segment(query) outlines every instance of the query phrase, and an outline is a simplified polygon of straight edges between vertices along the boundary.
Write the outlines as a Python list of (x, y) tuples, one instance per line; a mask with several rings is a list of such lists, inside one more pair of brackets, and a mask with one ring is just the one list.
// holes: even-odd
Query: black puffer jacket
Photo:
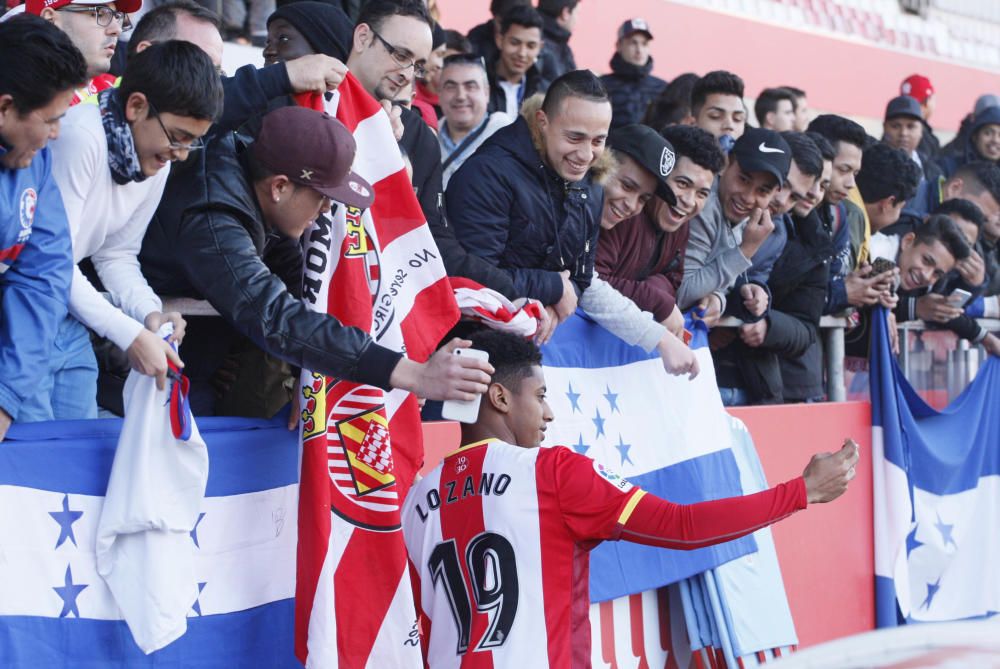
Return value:
[(612, 128), (641, 122), (649, 103), (659, 95), (666, 86), (667, 82), (652, 75), (653, 58), (649, 57), (645, 65), (637, 66), (626, 61), (616, 52), (610, 62), (612, 73), (601, 77), (601, 81), (605, 87), (611, 100), (613, 111)]
[[(265, 222), (239, 154), (246, 148), (229, 133), (213, 139), (200, 153), (171, 173), (161, 203), (148, 228), (140, 256), (142, 271), (157, 294), (207, 299), (229, 325), (266, 352), (298, 367), (388, 389), (390, 375), (401, 355), (374, 343), (368, 334), (357, 328), (343, 326), (335, 318), (315, 311), (287, 290), (286, 281), (294, 285), (294, 275), (281, 278), (261, 258), (268, 253), (279, 272), (295, 272), (295, 243), (276, 234)], [(189, 331), (180, 354), (199, 346), (215, 347), (215, 342), (200, 340)], [(297, 261), (301, 272), (301, 253)]]
[(595, 182), (594, 169), (583, 181), (567, 183), (544, 163), (529, 125), (523, 116), (513, 124), (499, 130), (476, 151), (450, 179), (446, 197), (448, 216), (459, 240), (467, 250), (499, 268), (511, 277), (516, 294), (537, 299), (546, 305), (556, 304), (562, 296), (561, 270), (567, 269), (579, 295), (589, 286), (593, 270), (604, 190)]

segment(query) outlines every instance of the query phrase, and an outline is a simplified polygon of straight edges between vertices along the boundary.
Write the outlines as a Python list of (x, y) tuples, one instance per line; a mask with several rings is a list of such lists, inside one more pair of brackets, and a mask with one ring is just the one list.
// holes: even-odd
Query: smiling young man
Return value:
[(764, 243), (780, 238), (780, 244), (770, 257), (761, 258), (765, 253), (764, 246), (754, 257), (754, 264), (767, 262), (766, 277), (758, 273), (760, 268), (755, 266), (747, 276), (765, 283), (769, 296), (769, 308), (763, 318), (748, 318), (746, 303), (739, 299), (746, 279), (740, 277), (730, 295), (726, 313), (745, 321), (734, 333), (723, 331), (725, 338), (713, 333), (713, 355), (720, 392), (724, 405), (769, 404), (821, 395), (822, 371), (819, 367), (819, 381), (807, 385), (812, 387), (808, 395), (802, 392), (803, 379), (792, 379), (792, 386), (786, 389), (781, 363), (785, 361), (798, 361), (818, 341), (819, 323), (824, 305), (832, 243), (815, 213), (800, 217), (793, 213), (796, 205), (805, 201), (809, 190), (822, 174), (823, 157), (815, 142), (804, 133), (786, 132), (780, 134), (791, 149), (792, 160), (785, 186), (772, 201), (771, 209), (775, 230)]
[(462, 425), (462, 446), (411, 488), (402, 508), (402, 526), (409, 557), (418, 579), (417, 604), (427, 665), (440, 669), (487, 666), (502, 669), (589, 667), (592, 653), (589, 620), (589, 551), (605, 540), (620, 540), (667, 548), (691, 550), (732, 540), (783, 519), (811, 504), (829, 502), (842, 495), (855, 474), (858, 446), (849, 439), (836, 454), (814, 455), (801, 476), (756, 494), (687, 505), (676, 504), (640, 489), (606, 467), (563, 446), (540, 448), (548, 424), (555, 418), (548, 404), (540, 351), (533, 343), (504, 332), (486, 331), (472, 335), (473, 346), (488, 353), (495, 370), (480, 405), (476, 423)]
[(619, 28), (615, 53), (610, 62), (611, 73), (600, 78), (608, 92), (613, 108), (612, 129), (641, 122), (648, 106), (666, 88), (667, 82), (652, 75), (654, 64), (649, 45), (653, 38), (648, 22), (641, 18), (634, 18), (624, 22)]
[(56, 386), (73, 385), (77, 392), (60, 397), (43, 388), (31, 404), (38, 412), (52, 411), (65, 418), (96, 418), (96, 364), (87, 328), (106, 338), (127, 353), (131, 367), (145, 374), (156, 376), (161, 387), (166, 379), (168, 360), (180, 363), (172, 348), (155, 334), (163, 322), (173, 322), (176, 340), (183, 338), (184, 320), (177, 313), (162, 313), (162, 304), (142, 275), (137, 258), (145, 231), (163, 192), (170, 162), (185, 159), (222, 109), (222, 91), (219, 78), (207, 54), (189, 42), (169, 41), (149, 48), (130, 59), (120, 87), (100, 92), (93, 103), (77, 105), (67, 114), (60, 137), (52, 143), (53, 171), (65, 205), (73, 242), (74, 262), (90, 257), (110, 301), (75, 267), (69, 302), (70, 315), (60, 329), (59, 346), (75, 353), (49, 372)]
[(548, 83), (542, 76), (537, 66), (538, 57), (542, 47), (542, 16), (534, 9), (526, 4), (511, 7), (501, 18), (496, 40), (498, 52), (495, 60), (487, 64), (489, 79), (489, 112), (503, 111), (514, 119), (519, 113), (523, 101), (536, 93), (544, 91)]
[(537, 109), (538, 96), (516, 122), (495, 133), (451, 178), (446, 195), (449, 218), (463, 247), (508, 276), (516, 294), (541, 301), (548, 315), (547, 329), (540, 334), (541, 341), (580, 307), (604, 327), (632, 345), (639, 345), (649, 351), (658, 349), (668, 371), (676, 374), (697, 373), (697, 363), (692, 353), (679, 340), (614, 289), (594, 275), (594, 262), (602, 211), (602, 183), (612, 164), (605, 151), (611, 116), (610, 104), (597, 76), (579, 69), (555, 80)]
[(140, 10), (142, 0), (111, 0), (104, 2), (89, 0), (28, 0), (25, 4), (19, 5), (7, 13), (1, 20), (5, 20), (22, 12), (39, 16), (64, 31), (83, 55), (87, 64), (87, 76), (89, 80), (85, 85), (77, 90), (73, 100), (75, 104), (100, 91), (112, 87), (116, 78), (108, 73), (118, 40), (122, 33), (132, 29), (128, 14)]
[(13, 421), (36, 420), (47, 418), (22, 411), (24, 401), (38, 390), (39, 374), (58, 353), (52, 346), (65, 315), (73, 264), (71, 240), (60, 193), (51, 172), (51, 153), (45, 144), (59, 135), (60, 123), (77, 88), (86, 80), (86, 62), (65, 33), (37, 17), (20, 16), (0, 25), (0, 111), (0, 442)]
[(595, 269), (601, 277), (676, 334), (683, 328), (683, 317), (676, 303), (676, 295), (684, 273), (684, 258), (688, 237), (687, 223), (701, 212), (711, 194), (715, 177), (725, 166), (725, 158), (715, 139), (707, 132), (691, 126), (673, 126), (663, 130), (664, 143), (646, 139), (651, 154), (659, 160), (663, 148), (671, 147), (675, 162), (665, 181), (674, 197), (673, 203), (661, 197), (646, 197), (643, 204), (635, 194), (640, 192), (653, 196), (656, 181), (653, 170), (659, 167), (658, 163), (648, 170), (629, 158), (625, 175), (631, 175), (632, 185), (626, 189), (614, 184), (622, 181), (622, 170), (605, 188), (605, 204)]
[[(753, 267), (753, 258), (774, 228), (769, 211), (770, 202), (784, 185), (791, 165), (791, 150), (778, 132), (750, 127), (734, 144), (728, 165), (721, 174), (704, 209), (690, 224), (690, 234), (685, 257), (684, 277), (677, 298), (681, 309), (686, 310), (695, 306), (704, 309), (710, 323), (725, 309), (725, 295), (740, 276)], [(761, 305), (759, 292), (747, 284), (747, 290), (755, 292), (753, 316), (760, 317), (766, 309), (766, 294)]]
[[(935, 285), (943, 282), (959, 263), (966, 263), (973, 252), (961, 229), (949, 216), (933, 214), (911, 232), (895, 233), (880, 232), (872, 235), (870, 248), (873, 261), (880, 258), (891, 261), (896, 265), (897, 284), (890, 303), (883, 305), (891, 308), (890, 328), (895, 329), (895, 323), (917, 320), (924, 320), (963, 330), (960, 321), (965, 320), (972, 334), (960, 335), (971, 338), (980, 333), (978, 338), (991, 354), (1000, 355), (1000, 340), (977, 327), (975, 321), (964, 317), (961, 306), (950, 304), (946, 295), (933, 292)], [(858, 322), (846, 335), (845, 344), (848, 356), (867, 358), (869, 351), (869, 333), (873, 316), (871, 307), (858, 309)]]

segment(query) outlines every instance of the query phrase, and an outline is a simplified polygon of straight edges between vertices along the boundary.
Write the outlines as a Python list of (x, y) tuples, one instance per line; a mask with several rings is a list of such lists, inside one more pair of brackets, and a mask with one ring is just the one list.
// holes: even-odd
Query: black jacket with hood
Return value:
[(542, 160), (542, 141), (528, 103), (526, 112), (513, 124), (499, 130), (451, 177), (446, 195), (446, 210), (459, 240), (470, 253), (483, 258), (510, 277), (517, 295), (538, 299), (547, 306), (558, 302), (563, 292), (560, 271), (567, 270), (579, 296), (589, 285), (593, 273), (603, 196), (599, 181), (608, 168), (610, 157), (607, 151), (581, 182), (567, 182)]
[(612, 104), (613, 114), (611, 129), (634, 123), (640, 123), (650, 102), (658, 96), (666, 86), (667, 82), (651, 74), (653, 67), (653, 58), (649, 57), (645, 65), (639, 66), (626, 62), (617, 51), (610, 61), (612, 73), (601, 77), (601, 81), (607, 91)]

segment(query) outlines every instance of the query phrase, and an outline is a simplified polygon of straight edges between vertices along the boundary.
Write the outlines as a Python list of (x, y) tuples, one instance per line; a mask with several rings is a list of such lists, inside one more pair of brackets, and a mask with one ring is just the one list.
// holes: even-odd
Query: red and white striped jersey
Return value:
[(492, 439), (463, 447), (445, 458), (441, 465), (413, 487), (403, 507), (403, 529), (412, 570), (419, 576), (416, 601), (422, 621), (428, 666), (438, 669), (536, 669), (590, 666), (589, 585), (589, 550), (605, 539), (617, 539), (677, 549), (693, 549), (736, 539), (784, 518), (807, 506), (807, 489), (802, 477), (751, 495), (680, 506), (645, 492), (591, 459), (563, 447), (525, 449)]
[(588, 665), (590, 656), (589, 597), (589, 560), (586, 552), (601, 540), (614, 538), (639, 491), (621, 477), (565, 447), (525, 449), (495, 440), (467, 445), (447, 457), (434, 471), (414, 485), (403, 507), (403, 528), (412, 567), (419, 573), (418, 607), (429, 639), (427, 665), (434, 668), (473, 667), (530, 669)]

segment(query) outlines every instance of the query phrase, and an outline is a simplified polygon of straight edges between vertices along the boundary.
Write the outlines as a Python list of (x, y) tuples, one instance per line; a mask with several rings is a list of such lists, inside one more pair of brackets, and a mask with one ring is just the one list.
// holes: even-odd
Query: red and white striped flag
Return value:
[[(417, 398), (401, 390), (389, 391), (303, 371), (302, 449), (296, 601), (296, 655), (308, 668), (343, 669), (422, 667), (422, 662), (405, 548), (400, 527), (400, 506), (424, 457)], [(375, 200), (371, 210), (363, 211), (337, 203), (305, 236), (304, 298), (318, 310), (371, 333), (376, 342), (423, 362), (458, 318), (458, 309), (438, 252), (407, 175), (386, 114), (350, 73), (325, 108), (352, 132), (358, 145), (353, 170), (375, 188)]]

